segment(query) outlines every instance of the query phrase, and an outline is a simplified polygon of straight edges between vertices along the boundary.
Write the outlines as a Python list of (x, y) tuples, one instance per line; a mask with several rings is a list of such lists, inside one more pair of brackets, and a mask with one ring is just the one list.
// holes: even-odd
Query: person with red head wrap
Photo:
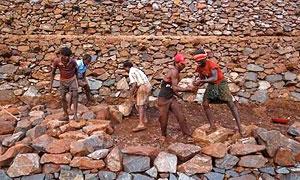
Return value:
[(186, 121), (183, 111), (175, 96), (179, 97), (178, 92), (194, 91), (194, 87), (192, 86), (188, 86), (187, 88), (183, 88), (179, 86), (178, 87), (179, 79), (179, 75), (181, 71), (185, 68), (186, 61), (183, 54), (176, 54), (174, 58), (174, 66), (170, 67), (167, 73), (164, 77), (161, 84), (161, 89), (158, 96), (159, 118), (161, 129), (162, 136), (161, 140), (164, 141), (167, 135), (167, 128), (169, 113), (172, 112), (175, 116), (178, 121), (181, 128), (183, 134), (189, 136), (191, 136), (191, 132), (188, 127)]
[(209, 121), (210, 125), (210, 131), (217, 129), (213, 121), (211, 112), (209, 104), (214, 103), (226, 103), (230, 109), (236, 121), (238, 128), (240, 134), (243, 135), (241, 126), (239, 113), (237, 108), (232, 99), (232, 96), (228, 86), (227, 82), (224, 77), (223, 73), (219, 65), (212, 61), (207, 59), (207, 54), (203, 49), (199, 49), (194, 52), (194, 59), (197, 63), (197, 67), (196, 71), (200, 77), (192, 84), (195, 86), (200, 86), (205, 83), (209, 83), (203, 97), (203, 103), (202, 103), (206, 116)]

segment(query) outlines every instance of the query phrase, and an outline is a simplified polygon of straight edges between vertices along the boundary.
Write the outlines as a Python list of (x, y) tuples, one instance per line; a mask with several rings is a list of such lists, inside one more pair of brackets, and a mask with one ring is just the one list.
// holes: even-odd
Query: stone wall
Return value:
[(299, 20), (299, 2), (296, 0), (284, 1), (262, 1), (238, 0), (240, 1), (200, 0), (195, 1), (189, 0), (101, 0), (86, 0), (82, 1), (74, 0), (22, 0), (12, 1), (0, 1), (0, 25), (2, 34), (77, 34), (118, 35), (226, 35), (258, 36), (265, 35), (276, 35), (299, 36), (300, 31)]
[[(14, 100), (21, 95), (34, 95), (47, 93), (51, 68), (51, 62), (55, 56), (55, 52), (62, 46), (69, 46), (78, 58), (87, 52), (97, 57), (90, 69), (89, 76), (94, 96), (103, 96), (124, 97), (120, 90), (128, 87), (123, 77), (127, 74), (121, 68), (122, 62), (127, 59), (131, 60), (149, 76), (154, 87), (152, 95), (157, 95), (159, 83), (168, 65), (172, 64), (172, 58), (176, 52), (183, 52), (189, 61), (182, 77), (193, 77), (195, 66), (191, 58), (191, 52), (201, 46), (212, 52), (210, 57), (220, 64), (230, 83), (230, 89), (240, 102), (265, 102), (268, 98), (281, 97), (300, 100), (299, 29), (299, 11), (297, 7), (297, 1), (284, 2), (250, 1), (233, 2), (176, 0), (172, 1), (100, 1), (88, 0), (84, 1), (36, 0), (27, 1), (20, 0), (14, 1), (0, 1), (0, 64), (0, 101)], [(54, 81), (54, 87), (58, 87), (60, 82)]]

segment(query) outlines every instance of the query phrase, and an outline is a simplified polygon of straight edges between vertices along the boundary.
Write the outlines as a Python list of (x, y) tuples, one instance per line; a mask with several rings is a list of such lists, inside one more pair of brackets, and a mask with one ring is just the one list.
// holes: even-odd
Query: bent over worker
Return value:
[(186, 121), (182, 108), (179, 103), (175, 97), (175, 96), (179, 96), (178, 92), (194, 91), (192, 90), (195, 89), (191, 86), (186, 87), (188, 88), (183, 88), (179, 86), (178, 85), (180, 77), (179, 76), (180, 73), (185, 67), (186, 60), (182, 54), (177, 54), (174, 58), (174, 66), (170, 67), (167, 73), (163, 78), (163, 79), (161, 83), (161, 89), (158, 96), (159, 118), (159, 123), (160, 121), (162, 140), (164, 141), (167, 135), (167, 130), (168, 118), (171, 111), (175, 116), (180, 126), (182, 133), (189, 136), (191, 135), (191, 132), (188, 127)]
[(206, 116), (209, 121), (210, 125), (210, 131), (217, 129), (213, 121), (211, 112), (209, 104), (213, 103), (216, 104), (220, 104), (224, 103), (228, 105), (236, 121), (239, 132), (242, 136), (242, 132), (239, 113), (237, 108), (233, 101), (231, 93), (228, 86), (227, 82), (224, 77), (223, 73), (219, 65), (212, 61), (207, 59), (207, 54), (204, 49), (200, 48), (194, 52), (194, 59), (197, 63), (197, 67), (196, 71), (199, 75), (198, 79), (194, 81), (193, 85), (198, 86), (202, 85), (205, 83), (209, 83), (204, 94), (203, 101), (203, 106)]

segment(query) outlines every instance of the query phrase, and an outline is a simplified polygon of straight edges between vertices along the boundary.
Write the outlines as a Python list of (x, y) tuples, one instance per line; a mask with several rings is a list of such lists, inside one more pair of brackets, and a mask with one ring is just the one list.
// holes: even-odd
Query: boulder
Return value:
[(150, 169), (150, 158), (145, 156), (139, 156), (125, 155), (123, 158), (123, 163), (124, 171), (125, 171), (129, 173), (139, 172), (143, 172), (149, 169)]
[(239, 156), (242, 155), (246, 155), (262, 151), (266, 149), (265, 145), (246, 144), (235, 144), (231, 146), (230, 150), (230, 154)]
[(69, 164), (71, 162), (72, 156), (70, 153), (58, 154), (49, 154), (45, 153), (41, 158), (41, 164), (49, 163), (60, 164)]
[(2, 145), (5, 146), (10, 147), (16, 143), (14, 142), (20, 141), (23, 137), (24, 139), (25, 133), (23, 132), (20, 132), (16, 133), (6, 138), (2, 141)]
[(268, 131), (262, 128), (258, 128), (256, 131), (256, 134), (259, 144), (265, 145), (266, 146), (266, 150), (268, 154), (270, 157), (274, 157), (276, 152), (280, 147), (284, 147), (288, 148), (292, 150), (293, 154), (299, 153), (300, 151), (300, 143), (287, 137), (283, 135), (278, 131), (274, 130)]
[(278, 149), (275, 155), (274, 160), (275, 163), (280, 166), (294, 166), (296, 163), (295, 158), (291, 150), (287, 148), (282, 147)]
[(186, 161), (190, 159), (201, 151), (201, 148), (198, 146), (190, 144), (176, 143), (175, 144), (171, 144), (168, 148), (168, 151), (171, 153), (176, 155), (180, 161)]
[(251, 168), (259, 168), (264, 167), (267, 162), (268, 162), (268, 159), (267, 159), (261, 155), (247, 155), (249, 156), (245, 156), (241, 157), (241, 158), (238, 164), (239, 166)]
[(9, 164), (13, 158), (14, 158), (19, 154), (25, 153), (29, 153), (33, 151), (33, 150), (30, 146), (23, 144), (16, 144), (16, 145), (9, 148), (4, 154), (0, 156), (0, 167), (4, 166)]
[(95, 151), (96, 150), (102, 149), (109, 148), (113, 146), (113, 143), (111, 137), (105, 133), (100, 133), (102, 134), (96, 134), (84, 139), (76, 141), (71, 143), (70, 148), (70, 152), (74, 155), (87, 155)]
[(118, 147), (114, 147), (111, 151), (106, 158), (106, 163), (107, 167), (110, 171), (117, 172), (122, 170), (122, 154), (119, 148)]
[(135, 155), (148, 156), (152, 158), (153, 159), (158, 155), (160, 150), (157, 148), (149, 146), (129, 146), (127, 147), (126, 147), (122, 149), (122, 153), (126, 154)]
[(160, 152), (154, 161), (154, 164), (158, 171), (159, 172), (166, 172), (175, 173), (176, 171), (177, 163), (177, 159), (176, 155), (165, 152)]
[(211, 171), (213, 167), (212, 166), (212, 160), (210, 156), (202, 155), (197, 155), (193, 157), (193, 158), (186, 162), (178, 166), (178, 170), (179, 172), (183, 172), (189, 175), (192, 175), (200, 173), (207, 173)]
[(75, 169), (70, 170), (64, 169), (62, 169), (60, 173), (59, 178), (61, 180), (84, 180), (83, 174), (81, 170)]
[(218, 159), (215, 160), (215, 165), (217, 168), (226, 169), (231, 169), (238, 163), (239, 159), (239, 158), (230, 154), (226, 154), (224, 158)]
[(10, 166), (7, 172), (7, 174), (11, 177), (15, 177), (24, 176), (36, 173), (38, 173), (41, 171), (40, 162), (39, 164), (40, 156), (39, 158), (38, 154), (32, 153), (28, 153), (26, 154), (18, 154), (14, 160), (13, 164)]
[(221, 142), (224, 142), (229, 139), (228, 138), (234, 134), (234, 132), (232, 130), (221, 127), (217, 129), (218, 130), (208, 135), (206, 133), (204, 127), (199, 127), (193, 132), (192, 136), (195, 142), (201, 146), (206, 146), (210, 144)]
[(214, 143), (216, 144), (211, 144), (203, 148), (202, 149), (202, 153), (203, 153), (210, 156), (217, 158), (223, 158), (227, 153), (227, 149), (228, 149), (226, 145), (222, 143)]
[(101, 169), (105, 167), (105, 164), (103, 160), (94, 160), (87, 157), (74, 157), (70, 163), (71, 168), (72, 167), (76, 167), (80, 169)]
[(98, 178), (99, 176), (100, 180), (111, 180), (116, 179), (116, 174), (113, 172), (105, 171), (101, 171), (98, 173)]
[(109, 151), (109, 149), (99, 149), (101, 150), (97, 150), (88, 155), (87, 156), (93, 159), (100, 160), (98, 159), (103, 159), (108, 155)]

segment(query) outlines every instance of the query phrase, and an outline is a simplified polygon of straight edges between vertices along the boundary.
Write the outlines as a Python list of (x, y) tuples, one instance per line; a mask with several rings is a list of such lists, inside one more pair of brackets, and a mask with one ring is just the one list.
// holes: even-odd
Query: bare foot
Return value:
[(139, 125), (131, 131), (136, 132), (137, 132), (147, 129), (144, 124), (139, 124)]
[(73, 118), (76, 122), (78, 119), (78, 117), (76, 113)]
[(64, 114), (63, 117), (60, 118), (59, 121), (68, 121), (69, 119), (69, 118), (68, 114)]

